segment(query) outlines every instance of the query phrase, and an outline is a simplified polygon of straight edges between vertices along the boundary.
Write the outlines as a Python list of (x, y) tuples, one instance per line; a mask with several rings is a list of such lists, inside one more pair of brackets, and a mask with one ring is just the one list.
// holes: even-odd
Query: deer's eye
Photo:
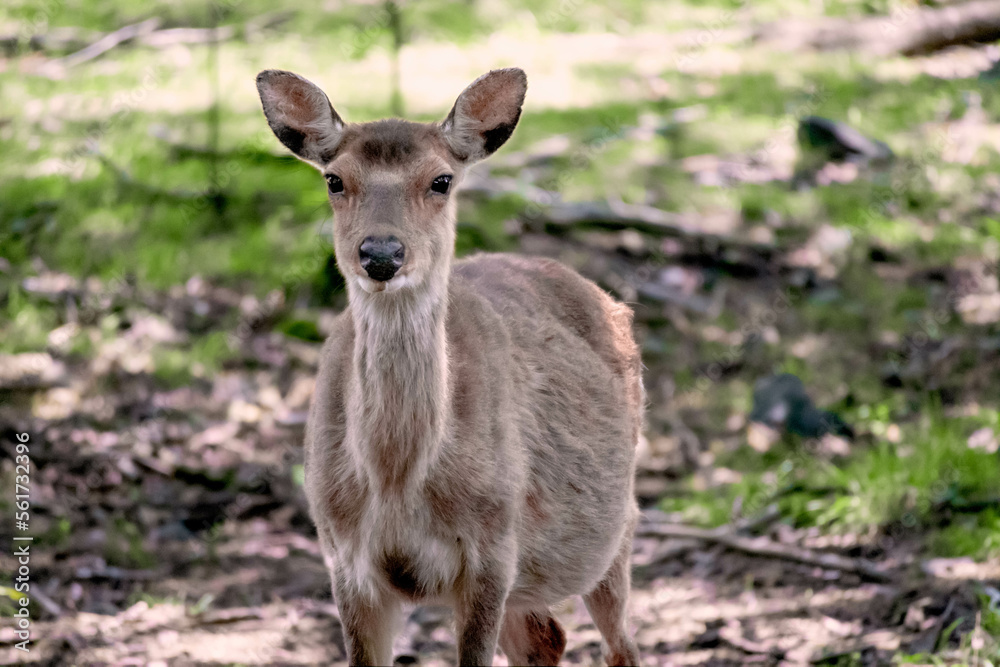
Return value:
[(327, 174), (325, 177), (328, 184), (329, 192), (333, 194), (339, 194), (343, 192), (344, 186), (342, 179), (338, 176), (334, 174)]
[(434, 179), (431, 186), (431, 190), (436, 193), (443, 194), (447, 194), (449, 190), (452, 179), (452, 175), (440, 175)]

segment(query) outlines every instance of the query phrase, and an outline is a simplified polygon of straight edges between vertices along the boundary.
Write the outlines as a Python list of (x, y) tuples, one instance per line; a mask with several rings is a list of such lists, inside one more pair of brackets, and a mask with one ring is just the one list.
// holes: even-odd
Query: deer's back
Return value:
[[(616, 302), (593, 283), (556, 260), (494, 253), (477, 255), (456, 263), (453, 272), (453, 289), (467, 289), (489, 302), (504, 318), (513, 336), (522, 342), (546, 343), (545, 337), (553, 334), (550, 328), (561, 329), (585, 342), (600, 361), (625, 382), (637, 381), (640, 358), (631, 330), (632, 314), (627, 307)], [(572, 350), (563, 352), (572, 355)]]

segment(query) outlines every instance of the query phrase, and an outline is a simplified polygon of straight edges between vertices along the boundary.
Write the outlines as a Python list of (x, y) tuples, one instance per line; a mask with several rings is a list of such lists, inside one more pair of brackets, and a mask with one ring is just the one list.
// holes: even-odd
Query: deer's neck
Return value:
[(404, 294), (352, 294), (351, 302), (355, 329), (353, 362), (356, 391), (352, 391), (349, 420), (353, 417), (353, 438), (358, 462), (367, 472), (375, 488), (385, 493), (403, 493), (420, 485), (439, 452), (448, 419), (448, 355), (445, 325), (447, 313), (447, 282), (439, 288)]

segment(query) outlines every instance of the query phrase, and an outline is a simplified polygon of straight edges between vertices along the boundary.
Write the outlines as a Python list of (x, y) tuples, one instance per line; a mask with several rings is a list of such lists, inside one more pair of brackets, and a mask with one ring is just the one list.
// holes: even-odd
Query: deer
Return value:
[(631, 310), (575, 271), (554, 259), (485, 252), (455, 261), (456, 191), (471, 165), (494, 153), (510, 138), (520, 118), (528, 83), (523, 69), (493, 69), (466, 87), (443, 122), (420, 123), (397, 119), (345, 124), (319, 86), (292, 72), (266, 69), (255, 79), (266, 120), (281, 144), (323, 174), (334, 215), (332, 251), (346, 284), (347, 306), (335, 319), (322, 350), (306, 427), (304, 490), (339, 614), (350, 665), (391, 665), (393, 641), (407, 604), (438, 604), (453, 608), (458, 657), (462, 665), (492, 665), (498, 644), (512, 665), (557, 665), (565, 649), (566, 634), (550, 609), (579, 594), (602, 636), (602, 654), (609, 665), (638, 665), (641, 656), (627, 628), (631, 545), (639, 513), (634, 494), (635, 454), (643, 420), (645, 396)]

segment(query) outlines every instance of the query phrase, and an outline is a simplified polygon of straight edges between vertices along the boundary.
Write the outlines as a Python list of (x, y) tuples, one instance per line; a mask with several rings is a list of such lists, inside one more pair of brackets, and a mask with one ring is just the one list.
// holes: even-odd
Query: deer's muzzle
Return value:
[(362, 243), (359, 249), (360, 264), (371, 279), (382, 282), (388, 281), (393, 277), (404, 262), (405, 252), (404, 246), (395, 236), (379, 237), (368, 236)]

